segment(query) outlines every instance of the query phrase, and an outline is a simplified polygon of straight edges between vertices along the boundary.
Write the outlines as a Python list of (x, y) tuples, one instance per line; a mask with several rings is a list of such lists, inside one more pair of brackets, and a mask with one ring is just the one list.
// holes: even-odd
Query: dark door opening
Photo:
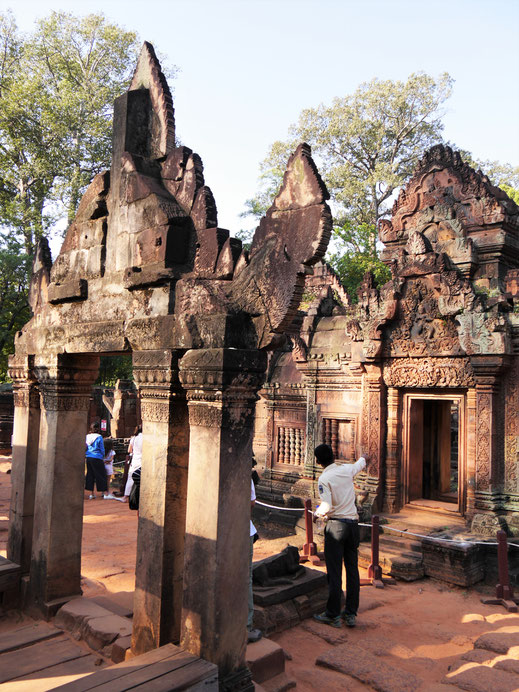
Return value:
[(459, 492), (459, 402), (443, 399), (413, 399), (410, 403), (409, 415), (408, 444), (409, 473), (408, 478), (408, 501), (427, 500), (454, 503), (458, 504)]

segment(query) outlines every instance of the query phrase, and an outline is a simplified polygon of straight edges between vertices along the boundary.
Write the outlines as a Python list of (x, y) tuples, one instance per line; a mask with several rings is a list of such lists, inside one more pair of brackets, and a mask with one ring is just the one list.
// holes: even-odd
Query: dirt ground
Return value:
[[(413, 688), (429, 692), (458, 689), (441, 683), (449, 673), (449, 667), (458, 662), (463, 654), (472, 650), (476, 639), (486, 632), (516, 634), (519, 646), (519, 614), (509, 614), (502, 608), (481, 605), (480, 598), (483, 592), (492, 593), (493, 589), (483, 586), (470, 589), (454, 587), (427, 579), (411, 583), (400, 582), (382, 589), (366, 586), (361, 587), (361, 602), (357, 625), (354, 629), (336, 629), (308, 620), (297, 626), (271, 637), (283, 647), (287, 655), (287, 674), (297, 681), (297, 689), (303, 692), (324, 689), (329, 692), (381, 689), (377, 683), (362, 682), (348, 675), (316, 665), (316, 658), (333, 648), (348, 645), (350, 654), (357, 651), (356, 663), (365, 654), (367, 667), (371, 666), (375, 656), (381, 667), (385, 665), (421, 682)], [(125, 504), (114, 500), (85, 500), (82, 563), (82, 587), (86, 596), (107, 594), (124, 602), (131, 599), (134, 586), (134, 571), (136, 547), (137, 517)], [(0, 457), (0, 554), (5, 556), (7, 535), (10, 492), (9, 459)], [(297, 544), (295, 537), (271, 539), (263, 535), (255, 545), (255, 560), (278, 552), (288, 543)], [(11, 619), (4, 616), (0, 631), (5, 630)]]

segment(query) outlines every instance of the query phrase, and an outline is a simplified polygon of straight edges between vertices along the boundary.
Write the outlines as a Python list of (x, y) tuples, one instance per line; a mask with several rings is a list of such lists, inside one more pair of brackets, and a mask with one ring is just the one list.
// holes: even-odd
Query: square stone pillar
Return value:
[(218, 665), (222, 689), (253, 689), (245, 661), (248, 581), (251, 465), (255, 394), (263, 382), (267, 358), (263, 352), (232, 349), (208, 349), (187, 352), (180, 363), (180, 378), (188, 397), (190, 427), (188, 494), (186, 525), (184, 597), (183, 605), (181, 643), (188, 651)]
[(401, 415), (401, 397), (398, 389), (390, 386), (387, 390), (387, 424), (386, 459), (385, 496), (383, 500), (384, 507), (388, 512), (393, 513), (397, 511), (401, 508), (402, 504), (400, 480), (401, 468), (401, 442), (400, 444), (402, 426)]
[(474, 370), (476, 383), (475, 392), (476, 418), (475, 443), (475, 500), (476, 508), (486, 510), (498, 510), (502, 509), (504, 486), (504, 415), (503, 398), (501, 392), (502, 373), (508, 364), (507, 359), (502, 356), (471, 356), (471, 363)]
[(34, 358), (30, 356), (11, 356), (9, 360), (9, 374), (13, 381), (14, 407), (14, 416), (11, 483), (12, 487), (7, 550), (7, 558), (21, 566), (22, 575), (29, 574), (32, 543), (35, 495), (40, 419), (40, 401), (33, 369)]
[(35, 358), (34, 371), (39, 384), (41, 409), (38, 464), (36, 482), (33, 540), (30, 570), (29, 597), (32, 604), (48, 616), (63, 602), (80, 594), (82, 524), (85, 475), (85, 439), (87, 431), (87, 418), (92, 386), (99, 370), (99, 357), (61, 354), (54, 356)]
[(176, 351), (162, 350), (158, 351), (137, 351), (133, 353), (134, 377), (140, 393), (143, 431), (143, 451), (140, 496), (132, 643), (132, 651), (137, 655), (170, 642), (179, 642), (180, 635), (184, 561), (184, 544), (189, 444), (189, 424), (186, 397), (178, 379), (178, 355)]
[(382, 479), (383, 475), (382, 468), (384, 453), (385, 427), (383, 423), (386, 419), (385, 390), (381, 366), (377, 364), (365, 364), (366, 373), (364, 377), (364, 384), (361, 425), (361, 446), (357, 445), (357, 452), (365, 454), (368, 460), (365, 479), (363, 483), (364, 489), (368, 491), (369, 495), (366, 505), (370, 507), (373, 513), (382, 510)]

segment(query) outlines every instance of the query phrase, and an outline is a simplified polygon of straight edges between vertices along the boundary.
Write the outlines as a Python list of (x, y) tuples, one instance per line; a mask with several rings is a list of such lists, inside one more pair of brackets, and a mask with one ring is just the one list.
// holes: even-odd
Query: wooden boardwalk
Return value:
[(216, 692), (218, 688), (217, 667), (170, 644), (119, 664), (108, 666), (103, 658), (55, 627), (44, 622), (34, 622), (0, 634), (0, 683), (2, 692), (42, 692), (46, 690), (63, 689), (73, 692), (92, 690), (100, 691), (147, 690), (154, 692), (163, 692), (170, 690), (204, 689), (208, 692)]

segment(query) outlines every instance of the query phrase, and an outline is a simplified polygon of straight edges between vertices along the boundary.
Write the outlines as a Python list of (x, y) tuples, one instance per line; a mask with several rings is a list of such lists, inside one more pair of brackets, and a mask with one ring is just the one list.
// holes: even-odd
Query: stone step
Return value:
[(285, 653), (281, 646), (267, 638), (264, 637), (258, 641), (247, 645), (246, 654), (246, 661), (247, 667), (251, 670), (253, 681), (264, 685), (264, 682), (283, 673), (285, 669)]
[(265, 692), (286, 692), (286, 690), (292, 689), (296, 687), (296, 681), (288, 676), (287, 673), (282, 673), (264, 682), (262, 685)]
[(467, 662), (464, 666), (448, 674), (441, 682), (449, 684), (453, 684), (464, 690), (471, 692), (501, 692), (516, 692), (519, 688), (519, 676), (510, 672), (485, 665)]
[[(421, 554), (414, 552), (392, 548), (386, 548), (385, 546), (380, 548), (379, 553), (379, 565), (384, 573), (405, 581), (412, 581), (423, 578), (424, 574), (423, 561)], [(371, 563), (371, 545), (361, 544), (359, 551), (359, 564), (364, 567), (368, 567)]]
[[(347, 642), (347, 643), (332, 647), (323, 652), (316, 660), (316, 664), (333, 670), (356, 679), (362, 683), (380, 692), (414, 692), (420, 688), (423, 682), (411, 673), (390, 665), (377, 656), (367, 651), (362, 647)], [(349, 689), (346, 681), (343, 689)]]
[(113, 643), (119, 638), (131, 636), (132, 624), (130, 619), (117, 615), (90, 599), (78, 598), (70, 601), (60, 608), (53, 623), (62, 629), (70, 632), (87, 643), (93, 650), (102, 651), (104, 655), (111, 656)]

